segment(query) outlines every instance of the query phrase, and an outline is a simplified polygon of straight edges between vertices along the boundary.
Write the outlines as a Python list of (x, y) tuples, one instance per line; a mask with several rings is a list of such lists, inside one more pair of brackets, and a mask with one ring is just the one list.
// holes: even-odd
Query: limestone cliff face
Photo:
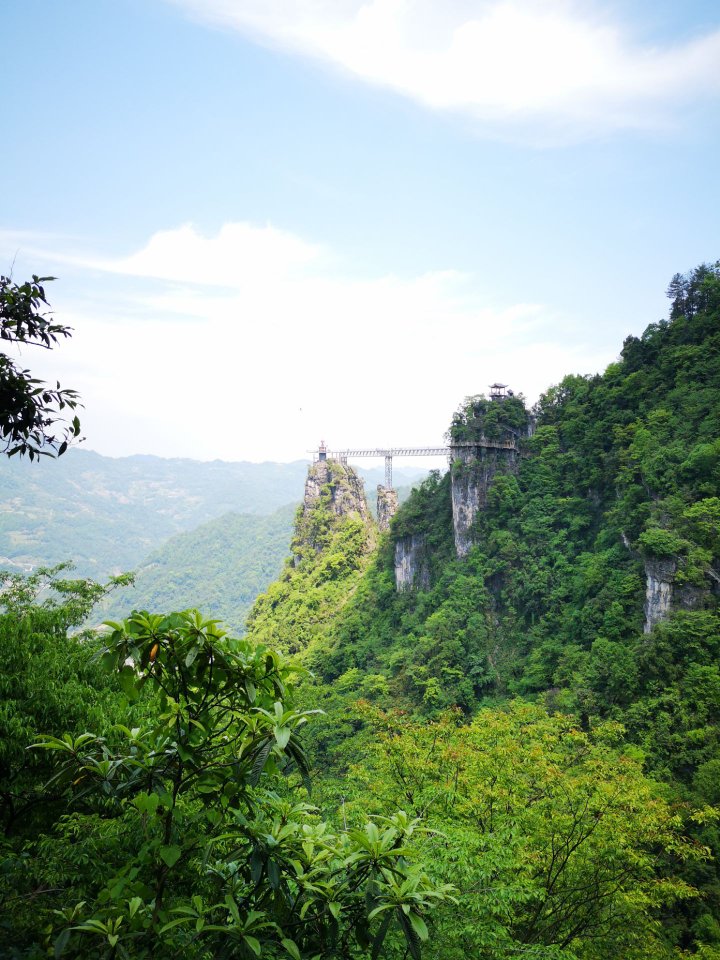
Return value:
[(378, 484), (377, 491), (377, 519), (378, 529), (382, 532), (389, 530), (390, 521), (397, 511), (398, 507), (398, 496), (395, 490)]
[(452, 450), (453, 460), (451, 480), (454, 537), (457, 557), (465, 557), (472, 545), (472, 528), (478, 513), (486, 508), (488, 490), (495, 476), (499, 473), (515, 472), (517, 468), (517, 452), (512, 450), (456, 448)]
[(426, 539), (423, 534), (404, 536), (395, 542), (395, 578), (397, 591), (402, 592), (417, 589), (427, 590), (430, 586), (430, 575), (426, 549)]
[(673, 589), (672, 584), (677, 568), (677, 562), (672, 559), (645, 559), (646, 584), (645, 615), (644, 632), (649, 633), (656, 624), (667, 618), (671, 609)]
[(294, 555), (293, 564), (297, 566), (308, 548), (318, 552), (326, 546), (332, 531), (334, 518), (353, 518), (362, 522), (367, 529), (369, 537), (372, 525), (362, 480), (351, 467), (335, 461), (320, 461), (313, 464), (308, 470), (303, 501), (297, 516), (295, 534), (292, 545)]
[(335, 461), (321, 461), (313, 464), (309, 469), (306, 481), (303, 508), (304, 513), (311, 511), (322, 501), (331, 512), (338, 516), (356, 515), (366, 521), (369, 517), (363, 482), (351, 467)]
[(710, 588), (686, 583), (678, 584), (675, 579), (680, 563), (675, 557), (659, 559), (647, 557), (644, 562), (646, 579), (646, 589), (644, 610), (645, 614), (644, 633), (650, 633), (654, 626), (664, 620), (675, 610), (694, 610), (708, 605), (713, 594)]

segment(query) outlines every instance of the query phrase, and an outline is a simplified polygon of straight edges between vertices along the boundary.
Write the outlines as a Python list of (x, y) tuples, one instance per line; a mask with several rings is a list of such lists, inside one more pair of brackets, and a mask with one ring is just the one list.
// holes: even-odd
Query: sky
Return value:
[(460, 401), (501, 380), (532, 401), (568, 373), (598, 373), (617, 358), (625, 337), (668, 315), (664, 291), (672, 275), (720, 258), (718, 159), (720, 152), (720, 7), (716, 2), (648, 0), (69, 0), (5, 0), (0, 10), (2, 107), (0, 272), (21, 281), (34, 273), (58, 278), (47, 286), (56, 319), (73, 327), (73, 337), (50, 353), (25, 348), (21, 359), (35, 374), (81, 392), (84, 446), (111, 457), (140, 453), (208, 459), (294, 461), (325, 440), (331, 448), (438, 445)]

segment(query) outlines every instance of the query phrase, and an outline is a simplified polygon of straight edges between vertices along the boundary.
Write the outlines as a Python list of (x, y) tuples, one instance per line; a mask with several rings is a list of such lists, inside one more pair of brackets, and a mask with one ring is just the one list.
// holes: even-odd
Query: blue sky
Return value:
[(0, 220), (0, 269), (20, 279), (32, 272), (55, 274), (51, 296), (58, 318), (73, 325), (76, 335), (51, 356), (23, 355), (32, 368), (83, 393), (86, 446), (112, 456), (140, 452), (211, 459), (295, 459), (324, 436), (332, 446), (437, 443), (461, 399), (500, 378), (532, 399), (567, 372), (594, 373), (616, 357), (624, 338), (666, 315), (665, 287), (673, 273), (719, 257), (720, 10), (716, 3), (429, 0), (106, 0), (6, 0), (0, 15), (4, 131), (0, 168), (5, 189)]

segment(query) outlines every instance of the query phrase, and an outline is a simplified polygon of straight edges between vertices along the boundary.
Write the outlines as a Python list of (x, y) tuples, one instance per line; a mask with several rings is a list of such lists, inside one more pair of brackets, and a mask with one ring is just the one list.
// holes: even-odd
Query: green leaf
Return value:
[(99, 933), (105, 934), (107, 931), (107, 925), (98, 920), (91, 918), (81, 924), (76, 926), (73, 928), (81, 931)]
[[(70, 938), (71, 932), (70, 928), (65, 928), (57, 937), (54, 944), (54, 956), (55, 960), (61, 957), (64, 952)], [(299, 960), (299, 954), (297, 959)]]
[(133, 701), (137, 699), (139, 694), (136, 684), (137, 677), (133, 668), (127, 665), (125, 665), (120, 672), (119, 677), (120, 686), (129, 701)]
[(260, 849), (255, 847), (250, 858), (250, 867), (251, 879), (254, 884), (258, 883), (262, 875), (264, 865), (264, 861)]
[(291, 735), (291, 728), (276, 726), (274, 729), (274, 735), (277, 743), (282, 750), (286, 747)]
[(141, 898), (136, 896), (131, 899), (128, 904), (129, 908), (129, 912), (130, 918), (133, 918), (142, 904), (143, 902)]
[(388, 929), (390, 923), (392, 919), (392, 913), (388, 912), (385, 916), (377, 933), (373, 942), (371, 957), (375, 960), (379, 957)]
[(245, 942), (255, 954), (256, 956), (260, 956), (261, 950), (261, 946), (259, 941), (255, 937), (245, 934), (244, 939)]
[(272, 739), (268, 739), (263, 744), (259, 750), (253, 763), (249, 778), (248, 778), (250, 786), (256, 787), (257, 785), (273, 745)]
[(420, 938), (413, 925), (408, 920), (408, 918), (402, 910), (397, 910), (397, 915), (406, 938), (406, 942), (411, 956), (414, 960), (420, 960)]
[(420, 938), (423, 941), (427, 940), (428, 936), (428, 932), (427, 927), (423, 919), (417, 913), (411, 912), (409, 915), (409, 919), (412, 926), (416, 933)]
[(293, 959), (294, 960), (301, 960), (301, 955), (299, 950), (296, 944), (291, 940), (286, 938), (282, 938), (281, 942), (283, 946)]
[(100, 659), (101, 667), (108, 672), (112, 672), (116, 669), (118, 657), (115, 652), (108, 650), (103, 653)]
[(169, 868), (170, 868), (177, 862), (180, 857), (182, 852), (180, 847), (176, 845), (161, 846), (159, 850), (159, 855)]
[(154, 815), (158, 807), (160, 800), (159, 796), (155, 793), (148, 794), (144, 793), (139, 793), (133, 798), (132, 803), (138, 810), (142, 814)]

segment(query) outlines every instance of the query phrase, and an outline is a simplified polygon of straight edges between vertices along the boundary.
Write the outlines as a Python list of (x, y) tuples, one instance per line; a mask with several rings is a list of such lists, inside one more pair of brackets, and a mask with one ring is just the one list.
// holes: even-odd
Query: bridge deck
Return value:
[(327, 459), (346, 463), (349, 458), (364, 457), (385, 457), (385, 488), (392, 488), (392, 463), (393, 457), (436, 456), (452, 456), (454, 451), (465, 448), (475, 449), (480, 448), (517, 450), (516, 440), (497, 440), (481, 437), (477, 441), (457, 443), (445, 446), (407, 447), (376, 448), (366, 449), (349, 449), (332, 451), (321, 448)]
[(408, 447), (377, 448), (361, 449), (350, 449), (327, 451), (327, 459), (347, 459), (351, 457), (437, 456), (450, 455), (454, 449), (469, 448), (511, 449), (516, 449), (517, 445), (514, 440), (497, 440), (484, 438), (471, 442), (462, 442), (444, 446)]

